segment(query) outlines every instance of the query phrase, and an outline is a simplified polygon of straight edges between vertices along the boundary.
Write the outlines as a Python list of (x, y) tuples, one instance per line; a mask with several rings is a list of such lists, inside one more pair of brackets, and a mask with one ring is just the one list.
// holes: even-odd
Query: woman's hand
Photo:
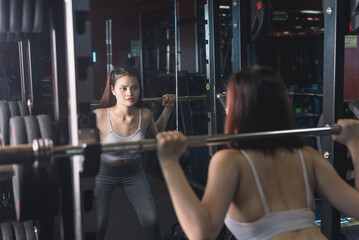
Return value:
[(333, 140), (334, 140), (347, 146), (348, 147), (355, 146), (359, 146), (359, 121), (354, 119), (339, 119), (337, 123), (337, 125), (341, 126), (341, 133), (338, 135), (332, 135)]
[(158, 158), (161, 164), (162, 164), (169, 161), (178, 161), (178, 160), (182, 154), (186, 151), (186, 138), (181, 132), (177, 131), (169, 131), (167, 132), (162, 132), (158, 133), (156, 137), (157, 143), (157, 152)]
[(175, 95), (173, 94), (165, 94), (161, 97), (163, 97), (162, 105), (166, 108), (173, 108), (175, 101)]

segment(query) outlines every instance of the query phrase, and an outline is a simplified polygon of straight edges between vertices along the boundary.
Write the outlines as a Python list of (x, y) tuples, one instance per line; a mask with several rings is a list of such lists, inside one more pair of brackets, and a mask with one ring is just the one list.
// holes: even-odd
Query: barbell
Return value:
[[(32, 144), (22, 144), (14, 146), (6, 146), (0, 150), (0, 165), (15, 164), (23, 164), (48, 162), (50, 158), (69, 157), (84, 154), (84, 149), (88, 146), (85, 144), (78, 146), (69, 145), (61, 146), (53, 146), (52, 141), (45, 139), (35, 139)], [(270, 131), (246, 133), (234, 134), (228, 134), (209, 136), (205, 135), (191, 136), (186, 136), (186, 143), (187, 147), (199, 147), (221, 145), (227, 144), (234, 141), (241, 142), (268, 138), (287, 137), (291, 136), (306, 137), (339, 134), (341, 130), (340, 126), (326, 126), (324, 127), (310, 128), (283, 130)], [(143, 152), (156, 150), (157, 144), (155, 139), (146, 139), (141, 141), (114, 143), (97, 143), (101, 148), (101, 153), (118, 152)]]
[[(88, 161), (90, 168), (84, 167), (84, 172), (88, 170), (94, 175), (98, 170), (98, 165), (93, 164), (92, 158), (97, 159), (95, 155), (101, 153), (140, 152), (156, 150), (157, 144), (156, 139), (146, 139), (142, 141), (115, 143), (102, 143), (86, 144), (75, 146), (70, 145), (60, 146), (53, 146), (52, 140), (46, 139), (34, 139), (32, 144), (23, 144), (12, 146), (6, 146), (0, 149), (0, 168), (1, 176), (13, 176), (13, 179), (22, 179), (28, 183), (26, 189), (16, 189), (14, 196), (15, 204), (22, 207), (16, 207), (16, 215), (19, 220), (26, 220), (30, 219), (34, 216), (44, 216), (43, 208), (33, 203), (32, 199), (28, 193), (39, 188), (35, 183), (43, 182), (42, 175), (37, 175), (31, 174), (35, 169), (39, 169), (38, 166), (45, 165), (42, 169), (50, 168), (56, 164), (55, 158), (68, 157), (77, 155), (92, 156), (91, 160)], [(284, 130), (246, 133), (223, 135), (211, 136), (203, 135), (186, 137), (186, 143), (188, 147), (198, 147), (220, 145), (227, 144), (233, 141), (241, 142), (267, 138), (271, 138), (295, 136), (307, 137), (312, 136), (339, 134), (342, 129), (338, 126), (328, 126), (324, 127)], [(14, 171), (13, 165), (8, 164), (22, 164), (24, 172)], [(51, 214), (56, 215), (57, 208), (51, 208)], [(53, 191), (56, 192), (57, 185), (52, 184)], [(50, 207), (53, 204), (49, 202)], [(38, 194), (46, 194), (41, 192)]]
[[(207, 99), (207, 95), (203, 94), (205, 95), (191, 96), (180, 96), (178, 97), (178, 101), (203, 101)], [(164, 97), (149, 97), (147, 98), (143, 98), (142, 101), (145, 102), (162, 102), (163, 98)]]
[[(204, 101), (207, 99), (207, 95), (205, 94), (201, 95), (193, 96), (180, 96), (178, 97), (178, 101), (182, 102), (183, 101)], [(148, 103), (149, 102), (161, 102), (163, 101), (163, 97), (147, 97), (142, 99), (142, 102)], [(92, 105), (90, 106), (94, 107), (98, 107), (100, 106), (100, 102), (98, 101), (96, 101), (90, 104)]]

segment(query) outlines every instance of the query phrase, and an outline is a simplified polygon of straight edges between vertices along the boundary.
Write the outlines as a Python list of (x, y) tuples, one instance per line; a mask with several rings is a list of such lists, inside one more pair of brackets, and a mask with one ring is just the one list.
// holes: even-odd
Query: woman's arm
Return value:
[(96, 115), (96, 123), (97, 129), (99, 133), (101, 141), (102, 141), (105, 136), (106, 133), (109, 132), (109, 128), (107, 119), (107, 115), (105, 109), (103, 108), (98, 108), (93, 111)]
[(171, 198), (177, 217), (183, 230), (189, 239), (199, 240), (204, 239), (215, 239), (222, 228), (225, 215), (232, 200), (237, 187), (238, 179), (238, 172), (232, 157), (232, 160), (226, 151), (219, 151), (213, 157), (210, 164), (207, 184), (202, 201), (200, 201), (188, 182), (179, 163), (179, 157), (185, 152), (186, 148), (185, 139), (184, 135), (176, 131), (159, 133), (157, 136), (158, 147), (157, 152), (161, 167)]
[(340, 134), (338, 135), (332, 135), (333, 140), (334, 140), (347, 146), (351, 154), (351, 156), (356, 175), (355, 178), (355, 186), (358, 191), (359, 189), (359, 122), (358, 120), (350, 119), (339, 119), (337, 125), (341, 126), (342, 129)]
[(358, 184), (359, 172), (359, 123), (357, 120), (351, 120), (339, 120), (338, 123), (342, 128), (340, 135), (335, 136), (333, 135), (334, 140), (346, 145), (351, 152), (354, 169), (356, 174), (355, 181), (355, 188), (352, 187), (343, 180), (337, 173), (331, 164), (318, 153), (313, 153), (314, 159), (314, 164), (316, 183), (316, 192), (324, 198), (340, 211), (350, 216), (359, 218), (359, 188)]
[(174, 105), (175, 99), (175, 95), (171, 94), (164, 94), (163, 97), (162, 105), (164, 106), (162, 113), (156, 121), (156, 123), (155, 123), (158, 130), (160, 132), (164, 131), (166, 127)]

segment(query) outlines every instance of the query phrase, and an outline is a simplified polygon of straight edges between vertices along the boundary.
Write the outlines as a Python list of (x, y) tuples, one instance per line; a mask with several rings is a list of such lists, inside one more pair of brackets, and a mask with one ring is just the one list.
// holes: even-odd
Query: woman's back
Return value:
[[(267, 237), (273, 235), (273, 239), (297, 239), (301, 239), (305, 236), (316, 237), (323, 237), (319, 230), (314, 224), (314, 204), (313, 193), (315, 185), (314, 171), (312, 161), (312, 153), (314, 150), (308, 147), (304, 147), (303, 149), (290, 151), (284, 149), (276, 150), (274, 155), (265, 155), (258, 151), (248, 150), (241, 153), (236, 150), (227, 150), (230, 158), (234, 160), (239, 172), (237, 190), (230, 206), (226, 220), (226, 224), (231, 226), (233, 232), (237, 231), (243, 237), (239, 239), (245, 239), (245, 230), (249, 233), (253, 232), (254, 236), (262, 234)], [(301, 161), (300, 152), (304, 155)], [(255, 180), (255, 174), (257, 175), (258, 181)], [(262, 197), (259, 191), (263, 191)], [(299, 231), (298, 229), (308, 229)], [(305, 171), (302, 170), (305, 165)]]

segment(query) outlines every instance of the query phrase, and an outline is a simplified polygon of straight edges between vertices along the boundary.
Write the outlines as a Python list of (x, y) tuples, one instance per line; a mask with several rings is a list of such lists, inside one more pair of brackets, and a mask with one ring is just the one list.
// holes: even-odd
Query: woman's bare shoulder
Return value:
[(141, 116), (144, 121), (147, 121), (153, 119), (153, 113), (147, 108), (141, 108)]
[(105, 108), (97, 108), (94, 110), (93, 111), (97, 116), (101, 116), (106, 114), (106, 112)]
[(241, 161), (245, 158), (244, 157), (243, 154), (239, 151), (235, 149), (224, 149), (219, 151), (214, 154), (211, 161), (215, 163), (216, 162), (220, 164), (236, 164), (236, 162)]
[(322, 158), (321, 152), (320, 154), (316, 149), (315, 149), (309, 146), (305, 146), (300, 149), (302, 150), (304, 159), (309, 159), (313, 160), (315, 159)]
[(105, 122), (107, 117), (106, 109), (104, 108), (98, 108), (93, 111), (96, 115), (97, 127), (101, 126), (101, 124)]

